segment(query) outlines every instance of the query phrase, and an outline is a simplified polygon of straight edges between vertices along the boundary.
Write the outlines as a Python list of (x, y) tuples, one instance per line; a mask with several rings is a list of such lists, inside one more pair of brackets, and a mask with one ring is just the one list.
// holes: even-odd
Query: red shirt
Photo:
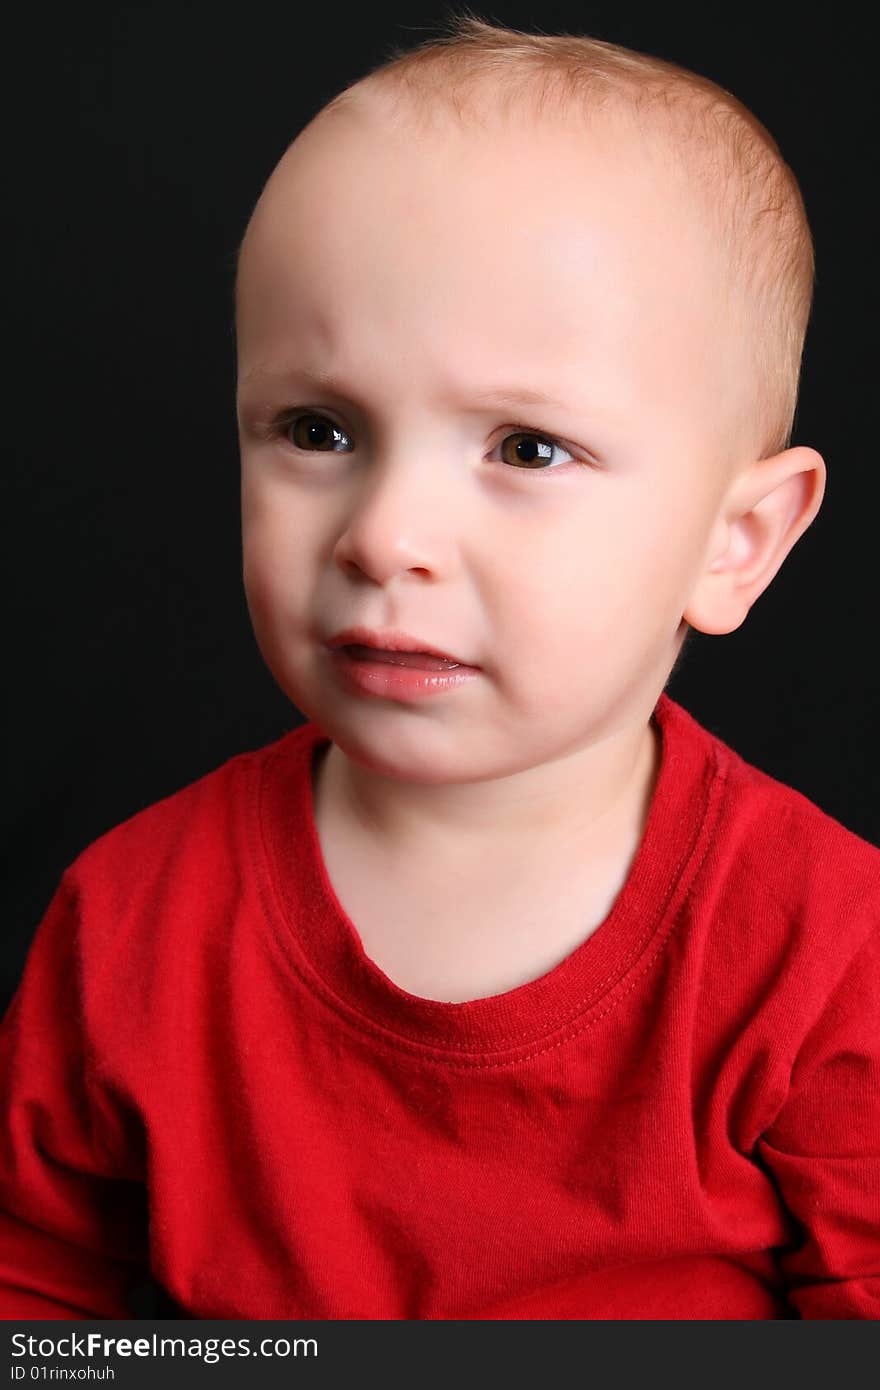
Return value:
[(662, 733), (662, 764), (645, 834), (626, 883), (604, 923), (546, 975), (501, 994), (466, 1002), (427, 1001), (396, 986), (369, 958), (329, 883), (313, 818), (310, 770), (323, 730), (307, 722), (265, 748), (244, 753), (97, 838), (65, 872), (36, 935), (21, 983), (0, 1032), (0, 1312), (6, 1317), (129, 1317), (126, 1292), (149, 1268), (186, 1317), (273, 1319), (877, 1319), (880, 1309), (880, 851), (741, 758), (663, 693), (654, 714)]

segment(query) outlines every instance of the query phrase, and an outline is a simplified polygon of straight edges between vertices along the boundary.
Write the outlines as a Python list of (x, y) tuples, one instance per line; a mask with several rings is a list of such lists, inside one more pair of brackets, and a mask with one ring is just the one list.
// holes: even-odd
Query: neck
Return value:
[(517, 864), (525, 855), (533, 863), (537, 856), (564, 859), (572, 852), (600, 856), (606, 852), (617, 853), (624, 839), (637, 848), (644, 831), (660, 767), (661, 741), (657, 727), (652, 723), (618, 730), (598, 743), (568, 753), (561, 757), (492, 780), (450, 784), (424, 784), (388, 777), (351, 760), (335, 743), (330, 745), (316, 780), (315, 798), (357, 824), (383, 851), (425, 863), (454, 862), (461, 871), (470, 860), (478, 870), (481, 862)]

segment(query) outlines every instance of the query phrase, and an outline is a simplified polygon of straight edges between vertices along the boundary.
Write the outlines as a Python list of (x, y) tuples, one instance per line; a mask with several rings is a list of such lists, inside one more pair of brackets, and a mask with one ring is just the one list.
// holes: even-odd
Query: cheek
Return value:
[(609, 489), (593, 507), (580, 507), (567, 518), (555, 517), (553, 526), (524, 538), (517, 554), (508, 552), (495, 569), (495, 611), (504, 614), (504, 641), (511, 646), (514, 642), (525, 660), (522, 669), (539, 677), (554, 668), (571, 669), (579, 660), (625, 661), (628, 653), (635, 657), (645, 643), (676, 629), (681, 612), (677, 606), (688, 569), (690, 548), (677, 513), (667, 498), (646, 495), (646, 488), (609, 490), (622, 480), (608, 479)]
[(253, 547), (245, 547), (243, 554), (243, 581), (247, 606), (254, 631), (258, 635), (268, 627), (276, 605), (271, 579), (271, 573), (265, 568)]
[(245, 588), (252, 599), (266, 598), (271, 592), (277, 575), (279, 560), (284, 553), (278, 543), (278, 538), (274, 533), (272, 526), (267, 524), (265, 517), (258, 520), (252, 517), (242, 531), (242, 565)]
[(534, 526), (521, 536), (517, 547), (509, 547), (497, 561), (494, 573), (496, 611), (504, 612), (507, 626), (515, 629), (528, 646), (547, 649), (590, 634), (599, 635), (606, 627), (614, 625), (631, 600), (632, 563), (623, 557), (632, 555), (633, 536), (620, 536), (611, 517), (579, 508), (567, 517), (553, 516), (545, 527)]
[(298, 611), (301, 605), (307, 581), (303, 572), (303, 557), (301, 549), (280, 526), (265, 523), (249, 524), (242, 534), (242, 575), (248, 608), (255, 626), (264, 627)]
[(306, 509), (292, 504), (292, 499), (278, 488), (254, 487), (242, 498), (242, 563), (245, 588), (256, 599), (268, 600), (274, 595), (285, 596), (288, 602), (293, 602), (307, 579), (313, 545), (313, 539)]

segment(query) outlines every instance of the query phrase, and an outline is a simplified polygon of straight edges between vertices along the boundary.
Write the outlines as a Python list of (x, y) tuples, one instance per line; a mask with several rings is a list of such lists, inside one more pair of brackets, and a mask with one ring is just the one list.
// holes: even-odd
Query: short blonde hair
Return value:
[(318, 114), (347, 107), (372, 94), (387, 100), (407, 120), (429, 123), (439, 110), (463, 122), (478, 120), (484, 110), (574, 113), (589, 117), (604, 110), (634, 118), (643, 137), (650, 137), (674, 163), (713, 229), (727, 270), (728, 304), (738, 303), (748, 340), (754, 413), (744, 429), (755, 457), (766, 458), (790, 446), (797, 404), (804, 341), (812, 305), (815, 268), (813, 242), (798, 181), (766, 127), (737, 98), (710, 79), (674, 63), (586, 35), (527, 33), (489, 23), (466, 7), (446, 18), (439, 35), (408, 49), (395, 49), (387, 60), (341, 91)]

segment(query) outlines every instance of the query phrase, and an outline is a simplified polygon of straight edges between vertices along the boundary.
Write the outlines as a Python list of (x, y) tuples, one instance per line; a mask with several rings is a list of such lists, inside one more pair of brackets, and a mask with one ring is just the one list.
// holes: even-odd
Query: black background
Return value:
[[(264, 666), (251, 632), (240, 574), (239, 492), (231, 293), (235, 250), (260, 189), (283, 150), (320, 105), (391, 52), (435, 33), (445, 4), (304, 5), (255, 2), (240, 6), (136, 4), (36, 7), (6, 23), (6, 257), (7, 316), (6, 507), (7, 793), (3, 839), (7, 854), (0, 1008), (18, 981), (29, 941), (64, 868), (100, 833), (239, 753), (272, 741), (301, 720)], [(876, 742), (876, 461), (872, 432), (876, 390), (868, 346), (876, 229), (867, 212), (874, 176), (874, 56), (851, 11), (763, 5), (697, 9), (673, 4), (522, 4), (496, 2), (483, 17), (531, 31), (588, 33), (674, 60), (732, 89), (770, 129), (800, 180), (816, 244), (818, 278), (794, 441), (818, 448), (829, 469), (823, 510), (737, 633), (694, 638), (669, 689), (705, 726), (868, 840), (880, 841)]]

